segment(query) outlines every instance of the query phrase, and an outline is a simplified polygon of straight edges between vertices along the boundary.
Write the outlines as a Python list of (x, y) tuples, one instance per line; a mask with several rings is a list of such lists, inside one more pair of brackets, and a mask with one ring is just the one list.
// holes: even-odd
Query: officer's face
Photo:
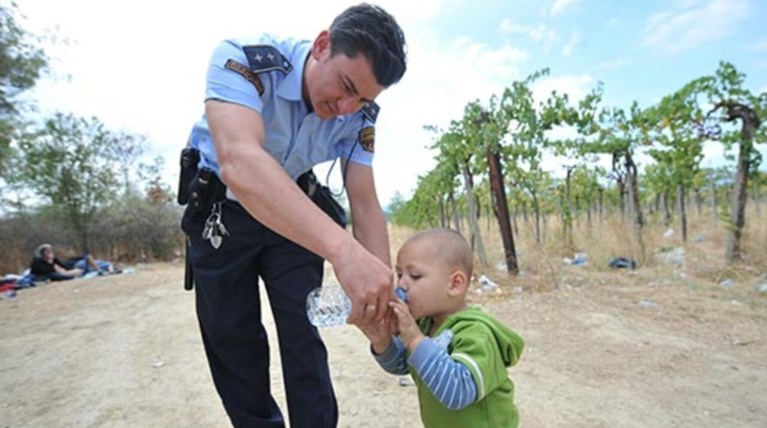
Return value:
[(367, 101), (373, 101), (384, 88), (376, 82), (369, 62), (363, 55), (358, 55), (354, 58), (350, 58), (341, 53), (331, 57), (329, 34), (326, 30), (318, 36), (313, 45), (311, 58), (315, 61), (310, 61), (305, 72), (305, 94), (309, 99), (316, 114), (324, 120), (358, 111)]

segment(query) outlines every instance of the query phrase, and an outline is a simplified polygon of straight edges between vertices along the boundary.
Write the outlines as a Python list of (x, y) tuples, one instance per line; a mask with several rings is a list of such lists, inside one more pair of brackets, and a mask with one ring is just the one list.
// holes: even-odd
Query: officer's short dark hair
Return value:
[(362, 3), (347, 9), (334, 19), (330, 27), (331, 57), (340, 52), (351, 58), (360, 53), (366, 56), (371, 63), (373, 73), (379, 85), (387, 87), (399, 81), (406, 71), (405, 39), (403, 31), (392, 16), (380, 7), (366, 3)]

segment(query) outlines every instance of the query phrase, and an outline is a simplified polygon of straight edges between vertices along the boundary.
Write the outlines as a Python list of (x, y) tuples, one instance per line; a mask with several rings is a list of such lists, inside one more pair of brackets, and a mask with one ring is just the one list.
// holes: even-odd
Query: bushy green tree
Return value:
[(756, 94), (747, 89), (745, 83), (746, 75), (740, 72), (730, 63), (722, 62), (713, 76), (705, 76), (690, 83), (706, 95), (708, 102), (714, 106), (706, 116), (724, 124), (739, 122), (740, 126), (735, 129), (729, 127), (719, 133), (719, 126), (709, 127), (707, 121), (701, 121), (700, 128), (704, 136), (721, 140), (727, 150), (737, 146), (738, 151), (730, 216), (730, 235), (728, 239), (725, 257), (729, 263), (741, 259), (741, 239), (746, 220), (745, 215), (749, 177), (753, 171), (757, 170), (762, 159), (759, 151), (755, 149), (755, 144), (762, 143), (767, 139), (767, 127), (761, 125), (767, 114), (767, 92)]
[(8, 153), (9, 146), (20, 125), (24, 105), (18, 100), (18, 95), (34, 86), (43, 73), (48, 69), (48, 57), (40, 45), (40, 40), (25, 30), (19, 23), (20, 12), (13, 2), (7, 4), (4, 0), (0, 5), (0, 163), (4, 160)]
[(120, 143), (104, 126), (97, 118), (85, 119), (59, 113), (47, 120), (39, 129), (23, 135), (19, 141), (18, 156), (13, 177), (9, 177), (9, 181), (22, 183), (45, 201), (60, 208), (64, 213), (76, 235), (80, 250), (87, 251), (89, 240), (89, 224), (93, 221), (98, 209), (116, 197), (119, 183), (115, 172), (119, 167), (112, 148)]

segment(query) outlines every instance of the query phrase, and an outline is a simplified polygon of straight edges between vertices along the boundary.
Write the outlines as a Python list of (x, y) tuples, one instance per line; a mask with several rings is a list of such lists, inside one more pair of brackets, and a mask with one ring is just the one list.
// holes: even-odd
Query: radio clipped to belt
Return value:
[(297, 178), (297, 184), (317, 206), (339, 225), (344, 229), (347, 224), (347, 217), (345, 209), (335, 200), (330, 189), (318, 182), (315, 175), (311, 169)]

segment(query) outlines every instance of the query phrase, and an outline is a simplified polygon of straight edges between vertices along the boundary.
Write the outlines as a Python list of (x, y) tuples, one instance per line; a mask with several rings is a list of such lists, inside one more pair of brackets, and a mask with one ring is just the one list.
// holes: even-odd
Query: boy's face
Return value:
[(439, 316), (450, 310), (452, 306), (452, 301), (449, 292), (452, 271), (442, 262), (437, 244), (427, 239), (423, 239), (406, 243), (399, 251), (397, 256), (396, 269), (398, 280), (398, 286), (403, 288), (408, 294), (408, 306), (412, 316), (416, 319), (426, 316)]

